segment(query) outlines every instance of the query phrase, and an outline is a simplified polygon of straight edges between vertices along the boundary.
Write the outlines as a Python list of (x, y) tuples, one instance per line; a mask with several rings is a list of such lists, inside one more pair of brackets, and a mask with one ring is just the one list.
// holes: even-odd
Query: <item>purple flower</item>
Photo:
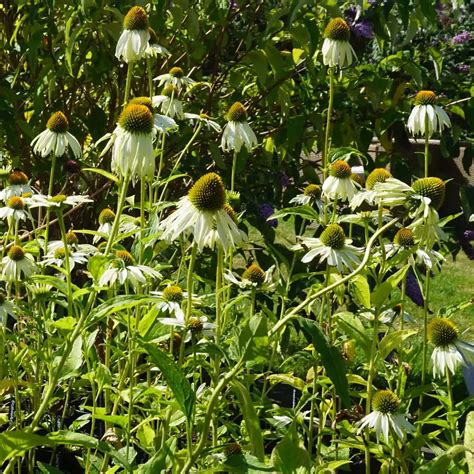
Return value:
[(283, 188), (287, 188), (290, 184), (290, 179), (288, 175), (284, 171), (279, 173), (279, 180), (282, 187)]
[(464, 233), (459, 236), (459, 242), (462, 249), (468, 258), (470, 260), (474, 260), (474, 248), (471, 244), (470, 242), (474, 239), (474, 231), (470, 230), (466, 230)]
[(406, 277), (406, 294), (417, 306), (422, 307), (424, 306), (424, 299), (417, 279), (415, 275), (412, 270), (408, 270)]
[(470, 70), (470, 66), (467, 64), (460, 64), (456, 65), (456, 71), (462, 73), (468, 73)]
[(276, 228), (279, 222), (275, 219), (271, 219), (267, 221), (267, 220), (270, 216), (274, 214), (274, 207), (269, 203), (263, 203), (259, 205), (259, 213), (262, 218), (266, 221), (269, 226)]
[(344, 11), (344, 15), (349, 22), (353, 22), (355, 20), (357, 12), (357, 10), (355, 6), (352, 6)]
[(469, 241), (473, 241), (474, 239), (474, 230), (466, 230), (463, 235), (464, 235), (464, 238)]
[(354, 35), (358, 38), (367, 39), (371, 39), (373, 36), (373, 28), (372, 24), (368, 19), (364, 18), (362, 18), (362, 19), (356, 22), (352, 25), (352, 31)]
[(471, 40), (472, 38), (472, 36), (470, 32), (466, 31), (463, 32), (458, 34), (453, 37), (451, 41), (452, 41), (453, 44), (463, 44)]

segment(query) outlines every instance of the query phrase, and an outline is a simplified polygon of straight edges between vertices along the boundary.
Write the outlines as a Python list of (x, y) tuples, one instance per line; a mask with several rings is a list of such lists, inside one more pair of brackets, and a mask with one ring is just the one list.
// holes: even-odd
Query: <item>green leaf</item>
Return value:
[(418, 332), (418, 330), (413, 330), (407, 329), (405, 330), (400, 330), (391, 332), (385, 335), (380, 343), (379, 348), (379, 353), (381, 358), (384, 359), (395, 349), (401, 346), (404, 341)]
[(273, 219), (278, 219), (289, 216), (299, 216), (305, 219), (310, 220), (319, 220), (319, 215), (317, 211), (312, 207), (307, 205), (293, 207), (289, 208), (285, 208), (275, 212), (270, 218)]
[(335, 347), (330, 345), (324, 334), (314, 321), (298, 316), (297, 321), (301, 326), (306, 337), (313, 345), (315, 349), (320, 355), (322, 363), (326, 370), (328, 376), (333, 383), (337, 394), (339, 395), (344, 405), (348, 408), (352, 405), (349, 395), (349, 388), (345, 363), (340, 351)]
[(67, 331), (71, 331), (73, 329), (77, 322), (75, 318), (71, 316), (67, 316), (51, 322), (51, 326), (55, 327), (55, 328)]
[(99, 174), (116, 183), (118, 183), (121, 181), (115, 175), (100, 168), (85, 168), (80, 171), (85, 172), (90, 172), (94, 173)]
[(331, 150), (329, 154), (329, 159), (330, 163), (340, 160), (349, 161), (353, 157), (359, 157), (365, 165), (368, 161), (368, 160), (365, 154), (354, 148), (350, 147), (341, 147), (337, 148)]
[(414, 474), (445, 474), (450, 471), (448, 469), (453, 459), (460, 455), (462, 453), (466, 451), (466, 448), (462, 445), (455, 445), (450, 447), (446, 452), (438, 456), (429, 462), (423, 465), (416, 470)]
[(260, 425), (260, 421), (247, 387), (240, 382), (236, 380), (232, 382), (232, 386), (236, 394), (245, 422), (247, 430), (251, 443), (251, 452), (261, 461), (263, 461), (265, 456), (264, 447), (264, 443)]
[(299, 438), (295, 425), (293, 424), (287, 433), (274, 449), (271, 457), (273, 466), (278, 473), (285, 474), (290, 474), (304, 472), (310, 472), (310, 459), (307, 451), (304, 447), (303, 443)]
[(359, 305), (364, 307), (370, 309), (371, 305), (370, 298), (370, 289), (369, 285), (365, 276), (359, 274), (355, 276), (350, 280), (350, 284), (354, 297), (354, 298)]
[(223, 464), (220, 466), (216, 472), (242, 473), (251, 474), (265, 472), (269, 472), (274, 473), (275, 471), (273, 467), (267, 465), (260, 461), (255, 457), (251, 455), (245, 454), (238, 454), (227, 457)]
[(380, 308), (384, 303), (388, 297), (397, 286), (400, 281), (404, 278), (409, 267), (407, 264), (394, 274), (390, 276), (387, 280), (383, 282), (372, 292), (371, 299), (372, 303), (376, 308)]
[(195, 400), (195, 395), (189, 382), (174, 361), (166, 354), (151, 344), (143, 342), (142, 347), (147, 351), (153, 362), (161, 371), (168, 385), (172, 390), (181, 409), (189, 421), (191, 420), (194, 408)]
[(470, 474), (474, 473), (474, 410), (468, 413), (466, 421), (464, 437), (464, 444), (470, 451), (466, 450), (466, 458)]
[(359, 318), (354, 315), (353, 313), (345, 311), (345, 312), (336, 313), (335, 317), (338, 321), (338, 327), (351, 338), (356, 340), (359, 345), (364, 351), (367, 355), (370, 353), (371, 341), (366, 329)]
[[(78, 336), (75, 340), (63, 366), (60, 378), (61, 381), (73, 375), (74, 372), (80, 368), (83, 362), (82, 343), (82, 336)], [(61, 358), (58, 354), (54, 361), (54, 365), (58, 364)]]
[(298, 377), (296, 377), (290, 374), (272, 374), (266, 378), (273, 384), (276, 383), (282, 383), (290, 386), (300, 391), (304, 390), (306, 385), (305, 381)]
[(37, 461), (37, 468), (38, 466), (40, 472), (46, 474), (65, 474), (60, 470), (48, 464)]

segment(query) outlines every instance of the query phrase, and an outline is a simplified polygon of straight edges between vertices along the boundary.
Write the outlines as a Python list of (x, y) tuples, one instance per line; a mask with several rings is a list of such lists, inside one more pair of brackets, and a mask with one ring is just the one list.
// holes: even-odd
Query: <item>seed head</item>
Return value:
[(303, 192), (305, 196), (310, 196), (311, 198), (318, 199), (321, 197), (321, 191), (322, 193), (321, 186), (320, 186), (316, 184), (311, 184), (305, 187), (304, 192)]
[(169, 74), (173, 77), (177, 78), (181, 78), (184, 76), (184, 72), (182, 68), (180, 67), (174, 67), (169, 70)]
[(435, 94), (433, 91), (425, 90), (421, 90), (416, 94), (415, 99), (414, 101), (415, 105), (432, 105), (436, 103), (436, 99), (437, 99)]
[(143, 8), (138, 6), (133, 6), (128, 12), (125, 16), (123, 25), (126, 30), (148, 30), (149, 25), (148, 22), (148, 17), (146, 12)]
[(359, 174), (355, 173), (351, 173), (351, 177), (350, 175), (351, 180), (357, 183), (358, 184), (362, 187), (364, 184), (362, 177)]
[(66, 233), (66, 241), (68, 245), (77, 245), (79, 242), (79, 240), (77, 236), (74, 232), (70, 231), (71, 232)]
[(371, 191), (374, 187), (376, 183), (383, 183), (393, 176), (387, 170), (383, 168), (375, 168), (368, 176), (366, 182), (366, 188)]
[(8, 178), (8, 183), (11, 185), (24, 185), (28, 183), (28, 177), (25, 173), (18, 169), (14, 169), (9, 175)]
[(18, 245), (13, 245), (10, 249), (8, 253), (8, 257), (12, 260), (17, 261), (19, 261), (25, 258), (25, 253), (22, 247)]
[(443, 202), (445, 197), (445, 185), (444, 181), (439, 178), (435, 177), (428, 177), (426, 178), (422, 178), (417, 180), (412, 186), (416, 193), (424, 197), (427, 197), (431, 199), (431, 206), (435, 209), (439, 209)]
[(245, 122), (247, 119), (247, 113), (246, 109), (243, 104), (239, 102), (235, 102), (228, 110), (228, 111), (226, 115), (226, 121), (241, 122)]
[(228, 457), (235, 455), (243, 454), (242, 453), (242, 448), (240, 444), (236, 442), (231, 442), (226, 446), (225, 451), (225, 456)]
[(133, 257), (128, 251), (124, 250), (119, 250), (117, 251), (116, 252), (116, 257), (123, 261), (126, 265), (133, 265), (134, 261), (134, 259)]
[(397, 232), (394, 237), (393, 242), (398, 245), (408, 248), (413, 247), (415, 244), (414, 239), (414, 235), (411, 229), (407, 228), (402, 228), (397, 231)]
[(428, 336), (431, 343), (436, 347), (444, 347), (448, 346), (452, 344), (456, 341), (458, 337), (458, 333), (457, 329), (455, 325), (451, 320), (444, 318), (440, 318), (436, 317), (431, 320), (428, 325)]
[(202, 321), (198, 318), (194, 317), (190, 317), (188, 324), (188, 327), (192, 334), (197, 334), (201, 333), (203, 329), (203, 325)]
[(208, 173), (197, 180), (190, 190), (188, 196), (190, 201), (195, 207), (197, 209), (202, 212), (216, 212), (223, 209), (226, 202), (226, 195), (224, 185), (222, 179), (215, 173)]
[(125, 107), (120, 116), (119, 121), (119, 125), (128, 132), (134, 134), (150, 134), (153, 129), (154, 122), (152, 113), (147, 106), (138, 104), (130, 104)]
[(346, 179), (350, 178), (352, 173), (351, 168), (348, 163), (342, 160), (338, 160), (331, 164), (330, 169), (330, 175), (337, 178), (342, 179)]
[(244, 272), (242, 275), (242, 280), (247, 280), (260, 286), (265, 282), (265, 273), (262, 269), (261, 267), (256, 264), (251, 264)]
[(152, 100), (148, 97), (136, 97), (132, 99), (131, 99), (127, 105), (134, 104), (142, 105), (148, 108), (151, 113), (154, 114), (154, 108)]
[(179, 92), (175, 86), (171, 84), (167, 84), (162, 90), (162, 95), (168, 97), (172, 97), (172, 96), (176, 98), (178, 96), (178, 92)]
[(98, 220), (100, 225), (109, 224), (113, 223), (115, 218), (115, 213), (109, 208), (105, 208), (100, 212)]
[(49, 201), (54, 202), (52, 203), (62, 204), (67, 198), (67, 196), (63, 194), (59, 194), (50, 198)]
[(231, 205), (225, 202), (223, 210), (224, 208), (224, 210), (227, 214), (233, 221), (233, 222), (237, 224), (238, 223), (238, 219), (237, 214)]
[(22, 198), (17, 196), (13, 196), (8, 199), (7, 204), (8, 207), (15, 210), (23, 210), (25, 206), (24, 202)]
[(52, 114), (47, 123), (47, 128), (55, 133), (66, 133), (69, 129), (69, 123), (67, 117), (61, 112), (59, 111)]
[(54, 255), (54, 257), (57, 259), (64, 259), (65, 257), (65, 248), (63, 247), (59, 247), (55, 250)]
[(171, 285), (163, 289), (163, 298), (167, 301), (172, 302), (181, 303), (183, 299), (183, 292), (181, 288), (179, 286), (175, 285)]
[(396, 394), (395, 394), (390, 390), (380, 390), (374, 395), (372, 403), (373, 410), (379, 412), (383, 414), (392, 414), (396, 412), (400, 404), (400, 401)]
[(345, 235), (344, 231), (340, 225), (336, 224), (329, 224), (326, 228), (322, 233), (320, 237), (321, 242), (326, 246), (334, 249), (339, 250), (343, 248), (345, 244)]
[(338, 18), (334, 18), (330, 20), (325, 29), (324, 33), (324, 37), (327, 38), (338, 41), (349, 41), (350, 37), (350, 28), (346, 21), (339, 17)]

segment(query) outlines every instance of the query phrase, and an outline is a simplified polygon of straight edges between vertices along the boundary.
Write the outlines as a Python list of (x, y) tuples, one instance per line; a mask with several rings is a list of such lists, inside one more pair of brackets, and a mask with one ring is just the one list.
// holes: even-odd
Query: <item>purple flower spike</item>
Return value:
[(279, 222), (275, 219), (271, 219), (267, 221), (267, 220), (270, 216), (274, 214), (274, 207), (269, 203), (263, 203), (259, 205), (259, 213), (262, 218), (266, 221), (269, 226), (276, 228)]

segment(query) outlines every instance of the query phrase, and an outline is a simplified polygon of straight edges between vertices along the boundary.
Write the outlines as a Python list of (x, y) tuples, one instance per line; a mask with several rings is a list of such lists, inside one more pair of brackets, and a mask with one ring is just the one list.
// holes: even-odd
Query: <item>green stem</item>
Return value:
[(235, 175), (237, 162), (237, 158), (238, 152), (237, 153), (234, 149), (232, 164), (231, 177), (231, 192), (234, 192), (235, 188)]
[(152, 62), (151, 58), (147, 58), (146, 63), (147, 61), (147, 72), (148, 78), (149, 94), (150, 98), (152, 98), (154, 94), (153, 79)]
[(145, 236), (145, 204), (146, 184), (145, 180), (141, 178), (140, 185), (140, 250), (139, 263), (142, 264), (143, 262), (145, 243), (144, 244)]
[(449, 368), (446, 368), (447, 389), (448, 393), (449, 401), (449, 406), (447, 415), (447, 419), (450, 427), (450, 437), (451, 437), (450, 441), (453, 446), (456, 442), (456, 418), (453, 413), (455, 406), (453, 389), (452, 384), (452, 376)]
[[(53, 153), (51, 161), (51, 166), (49, 179), (48, 190), (48, 196), (52, 196), (54, 183), (54, 179), (56, 163), (56, 155)], [(48, 207), (46, 211), (46, 221), (45, 234), (44, 249), (45, 255), (47, 251), (47, 247), (49, 240), (49, 234), (50, 212), (50, 208)]]
[(126, 197), (126, 195), (129, 183), (129, 176), (125, 175), (123, 178), (122, 185), (120, 192), (115, 216), (112, 228), (107, 245), (105, 251), (105, 256), (109, 253), (113, 245), (114, 241), (119, 229), (121, 215), (122, 213)]
[(331, 121), (333, 108), (334, 94), (334, 68), (328, 68), (329, 80), (329, 99), (327, 115), (324, 146), (322, 155), (323, 175), (323, 180), (325, 180), (327, 176), (328, 168), (328, 156), (330, 147), (331, 129)]
[[(428, 177), (429, 173), (429, 134), (425, 132), (424, 158), (424, 177)], [(425, 120), (425, 130), (427, 130), (428, 124), (427, 125), (428, 119), (427, 117)]]
[[(430, 289), (430, 282), (431, 276), (429, 270), (427, 270), (425, 281), (424, 303), (423, 320), (423, 329), (422, 352), (422, 363), (421, 382), (422, 388), (426, 383), (427, 363), (428, 347), (428, 320), (429, 310), (428, 305)], [(419, 410), (418, 419), (420, 420), (423, 409), (424, 393), (422, 392), (419, 398)], [(418, 426), (418, 432), (421, 432), (421, 422)]]
[(126, 84), (124, 96), (124, 100), (123, 105), (126, 105), (128, 101), (131, 88), (131, 82), (133, 74), (133, 72), (134, 62), (129, 62), (131, 63), (128, 63), (127, 71)]
[(62, 239), (64, 248), (64, 261), (66, 276), (67, 289), (68, 311), (68, 316), (73, 316), (73, 295), (71, 275), (70, 260), (70, 253), (69, 249), (66, 235), (66, 231), (63, 213), (61, 205), (57, 212), (58, 221), (61, 232)]

